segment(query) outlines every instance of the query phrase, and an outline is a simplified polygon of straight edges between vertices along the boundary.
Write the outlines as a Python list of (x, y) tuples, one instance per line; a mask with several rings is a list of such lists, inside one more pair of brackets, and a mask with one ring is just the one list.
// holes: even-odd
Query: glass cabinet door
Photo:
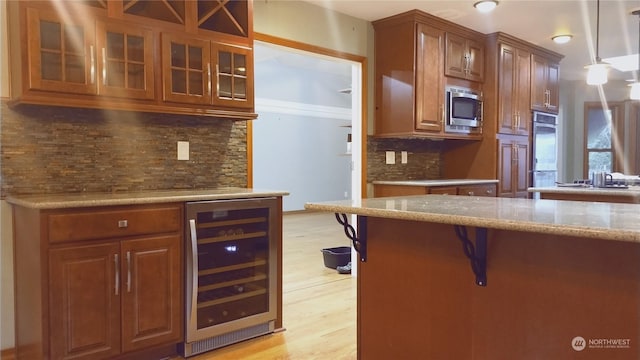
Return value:
[(79, 20), (68, 18), (63, 21), (53, 12), (39, 9), (29, 8), (27, 12), (28, 32), (28, 43), (30, 55), (28, 65), (30, 74), (28, 88), (33, 89), (70, 93), (91, 94), (96, 94), (96, 56), (93, 44), (93, 32), (91, 24), (86, 24)]
[(151, 30), (139, 26), (129, 27), (118, 23), (104, 22), (97, 22), (97, 46), (100, 52), (98, 65), (99, 73), (99, 84), (98, 93), (102, 95), (140, 99), (154, 99), (153, 56), (153, 34)]
[(187, 259), (187, 308), (188, 330), (187, 339), (199, 338), (194, 332), (207, 336), (224, 333), (237, 327), (238, 323), (253, 322), (259, 317), (270, 320), (274, 319), (277, 275), (276, 270), (276, 238), (274, 218), (277, 204), (273, 198), (260, 200), (210, 201), (187, 203), (187, 221), (190, 227), (191, 259)]
[(170, 34), (162, 34), (163, 83), (163, 100), (185, 103), (202, 104), (211, 104), (212, 91), (210, 53), (210, 41), (195, 39), (186, 39), (182, 36), (174, 36)]
[(212, 49), (213, 53), (212, 57), (215, 62), (215, 80), (216, 88), (213, 95), (213, 104), (223, 106), (250, 108), (254, 108), (253, 65), (253, 54), (252, 49), (243, 47), (220, 44), (213, 44)]

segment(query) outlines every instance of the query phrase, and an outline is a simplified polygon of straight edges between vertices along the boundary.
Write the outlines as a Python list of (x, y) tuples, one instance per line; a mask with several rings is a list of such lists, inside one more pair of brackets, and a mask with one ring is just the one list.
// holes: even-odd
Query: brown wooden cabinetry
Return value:
[(520, 48), (502, 41), (498, 45), (499, 50), (498, 59), (498, 69), (497, 77), (499, 85), (497, 89), (498, 93), (497, 97), (498, 121), (497, 129), (499, 133), (510, 134), (529, 135), (531, 119), (530, 102), (530, 51)]
[[(445, 86), (447, 82), (445, 75), (445, 48), (446, 36), (455, 36), (456, 31), (477, 34), (469, 30), (422, 12), (415, 10), (373, 22), (375, 33), (375, 137), (418, 137), (472, 139), (480, 139), (482, 135), (471, 135), (460, 133), (446, 133), (444, 128), (445, 116)], [(482, 57), (474, 45), (473, 55), (474, 63), (463, 59), (469, 52), (466, 41), (463, 49), (455, 46), (453, 52), (459, 52), (460, 57), (457, 61), (462, 62), (460, 70), (466, 80), (454, 79), (454, 85), (471, 87), (470, 78), (476, 76), (477, 69), (484, 69), (478, 58)]]
[[(8, 4), (11, 49), (12, 71), (18, 75), (12, 81), (13, 104), (37, 104), (212, 116), (245, 120), (254, 119), (253, 62), (252, 0), (223, 2), (203, 0), (193, 1), (168, 1), (108, 0), (110, 1), (12, 2)], [(199, 55), (193, 52), (199, 48), (203, 51)], [(179, 45), (187, 48), (180, 53)]]
[(518, 136), (499, 138), (497, 146), (498, 162), (499, 196), (506, 197), (528, 197), (528, 190), (529, 149), (529, 141), (528, 137)]
[(374, 184), (374, 197), (402, 196), (430, 194), (449, 195), (483, 196), (493, 197), (497, 196), (497, 183), (480, 183), (478, 184), (456, 185), (427, 185), (423, 186), (409, 185)]
[(532, 54), (531, 60), (532, 68), (531, 93), (531, 108), (535, 110), (553, 113), (558, 113), (559, 105), (559, 59), (547, 57), (537, 54)]
[(445, 75), (479, 82), (484, 81), (484, 43), (480, 41), (464, 37), (448, 32), (446, 35), (446, 50)]
[(145, 352), (166, 351), (166, 356), (175, 353), (175, 345), (183, 338), (183, 263), (182, 259), (183, 235), (183, 204), (157, 204), (150, 205), (42, 210), (14, 206), (16, 261), (16, 307), (17, 323), (16, 346), (18, 358), (104, 358)]

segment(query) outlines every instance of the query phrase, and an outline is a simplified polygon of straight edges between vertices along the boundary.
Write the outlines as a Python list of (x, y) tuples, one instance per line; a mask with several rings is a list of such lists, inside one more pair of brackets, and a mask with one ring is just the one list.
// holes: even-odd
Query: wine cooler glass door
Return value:
[(272, 223), (276, 219), (277, 199), (264, 199), (233, 201), (212, 201), (191, 203), (187, 205), (188, 236), (190, 240), (187, 263), (187, 341), (193, 341), (234, 331), (250, 326), (275, 320), (276, 316), (276, 248), (274, 241), (276, 237)]

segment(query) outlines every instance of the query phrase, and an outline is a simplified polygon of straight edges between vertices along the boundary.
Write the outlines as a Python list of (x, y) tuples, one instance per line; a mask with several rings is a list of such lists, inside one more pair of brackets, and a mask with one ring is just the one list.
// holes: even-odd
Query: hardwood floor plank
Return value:
[(336, 221), (333, 214), (314, 212), (297, 212), (283, 216), (283, 283), (284, 331), (235, 344), (191, 358), (197, 360), (236, 360), (240, 359), (253, 360), (322, 360), (331, 359), (350, 360), (356, 358), (356, 278), (325, 267), (321, 250), (327, 248), (350, 245), (341, 227)]

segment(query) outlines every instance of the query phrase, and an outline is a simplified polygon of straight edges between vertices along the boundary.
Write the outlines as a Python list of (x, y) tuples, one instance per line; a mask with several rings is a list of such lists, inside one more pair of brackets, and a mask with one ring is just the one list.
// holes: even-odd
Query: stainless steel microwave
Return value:
[(446, 87), (446, 107), (445, 132), (460, 133), (469, 133), (478, 134), (482, 132), (482, 119), (483, 105), (482, 94), (469, 89), (454, 87)]

